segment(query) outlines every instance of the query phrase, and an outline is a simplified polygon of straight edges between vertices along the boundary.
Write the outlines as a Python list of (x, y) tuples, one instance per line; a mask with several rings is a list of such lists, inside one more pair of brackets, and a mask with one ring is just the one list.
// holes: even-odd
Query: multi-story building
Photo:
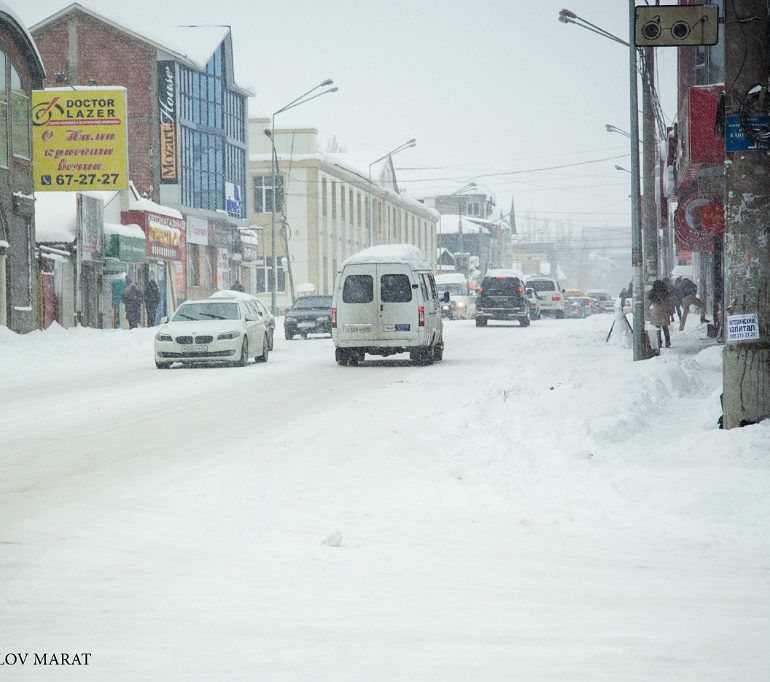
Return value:
[(37, 281), (34, 259), (35, 234), (30, 111), (31, 91), (41, 87), (45, 74), (42, 60), (31, 35), (23, 23), (5, 2), (0, 2), (0, 323), (18, 332), (27, 332), (37, 327), (38, 306)]
[[(220, 26), (131, 28), (74, 3), (31, 27), (48, 71), (47, 85), (121, 85), (127, 88), (130, 177), (138, 193), (151, 203), (139, 209), (127, 191), (123, 198), (124, 223), (139, 223), (147, 234), (147, 268), (143, 269), (142, 279), (161, 277), (170, 285), (178, 281), (186, 290), (175, 292), (181, 297), (200, 297), (230, 286), (240, 273), (241, 251), (240, 229), (246, 224), (246, 126), (247, 98), (255, 93), (235, 83), (230, 28)], [(161, 205), (181, 212), (184, 221), (170, 225)], [(154, 244), (154, 235), (164, 241), (166, 249)]]
[(264, 246), (259, 267), (254, 270), (254, 289), (267, 301), (270, 297), (271, 259), (271, 222), (275, 211), (278, 265), (278, 304), (280, 308), (290, 305), (298, 291), (312, 291), (323, 294), (331, 294), (338, 269), (347, 257), (371, 244), (406, 243), (416, 245), (435, 266), (437, 212), (399, 192), (391, 163), (386, 163), (375, 182), (368, 182), (368, 169), (356, 169), (356, 164), (341, 154), (328, 154), (319, 149), (317, 129), (276, 129), (274, 137), (278, 157), (277, 192), (272, 187), (271, 140), (264, 133), (270, 119), (252, 118), (249, 122), (250, 175), (253, 195), (251, 222), (263, 228)]

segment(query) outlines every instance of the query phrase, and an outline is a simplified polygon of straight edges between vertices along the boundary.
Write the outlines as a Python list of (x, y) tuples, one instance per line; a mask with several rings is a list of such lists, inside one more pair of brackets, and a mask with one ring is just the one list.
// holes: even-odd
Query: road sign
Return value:
[(674, 46), (715, 45), (718, 40), (718, 27), (719, 9), (717, 4), (699, 5), (640, 6), (636, 7), (634, 44), (638, 46)]
[[(765, 151), (770, 150), (770, 139), (762, 141), (754, 141), (746, 135), (738, 115), (729, 115), (725, 117), (725, 150), (729, 152), (752, 151)], [(748, 122), (753, 128), (762, 128), (770, 130), (770, 116), (764, 115), (749, 115)]]

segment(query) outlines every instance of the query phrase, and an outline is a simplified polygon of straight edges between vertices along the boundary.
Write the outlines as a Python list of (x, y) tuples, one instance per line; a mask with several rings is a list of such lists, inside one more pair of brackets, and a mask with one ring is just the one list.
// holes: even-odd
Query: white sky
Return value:
[[(513, 195), (518, 215), (527, 212), (601, 226), (622, 240), (630, 223), (629, 174), (614, 170), (614, 164), (628, 167), (628, 157), (549, 172), (483, 178), (486, 174), (543, 167), (628, 154), (627, 138), (605, 132), (605, 122), (629, 129), (627, 48), (578, 27), (557, 22), (558, 12), (563, 6), (625, 39), (628, 33), (627, 3), (614, 0), (484, 0), (474, 3), (456, 0), (422, 0), (381, 2), (297, 0), (218, 3), (199, 0), (133, 0), (129, 3), (91, 0), (85, 5), (120, 22), (150, 26), (156, 36), (165, 24), (232, 24), (236, 80), (258, 91), (249, 104), (250, 115), (268, 115), (324, 79), (332, 77), (341, 90), (279, 116), (276, 125), (313, 125), (367, 163), (414, 136), (418, 146), (394, 157), (396, 168), (428, 167), (428, 171), (398, 171), (400, 184), (412, 194), (454, 191), (474, 178), (497, 194), (498, 206), (507, 212)], [(675, 53), (658, 51), (661, 94), (666, 115), (674, 116)], [(15, 8), (29, 26), (69, 4), (56, 0), (17, 1)]]

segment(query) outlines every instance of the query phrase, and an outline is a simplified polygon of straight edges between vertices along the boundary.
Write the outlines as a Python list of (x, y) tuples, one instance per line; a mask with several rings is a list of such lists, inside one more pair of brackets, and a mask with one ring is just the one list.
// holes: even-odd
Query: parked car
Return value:
[(285, 340), (292, 340), (297, 333), (305, 340), (309, 334), (332, 334), (332, 296), (325, 295), (323, 296), (304, 296), (297, 298), (293, 306), (287, 311), (284, 321)]
[(435, 275), (436, 283), (439, 294), (439, 298), (443, 300), (445, 292), (449, 293), (450, 302), (442, 302), (442, 316), (451, 319), (470, 319), (473, 315), (473, 305), (469, 287), (468, 281), (465, 275), (461, 273), (443, 273)]
[(527, 297), (529, 300), (529, 312), (530, 320), (537, 320), (541, 318), (540, 304), (540, 300), (533, 288), (526, 288), (525, 292)]
[(615, 300), (607, 290), (595, 289), (588, 289), (584, 295), (598, 301), (598, 312), (614, 312)]
[(247, 306), (259, 315), (263, 320), (268, 333), (269, 341), (269, 350), (272, 351), (274, 347), (274, 336), (276, 324), (275, 318), (265, 305), (258, 299), (252, 295), (234, 290), (222, 290), (213, 294), (210, 298), (214, 299), (223, 298), (237, 298), (246, 302)]
[(530, 324), (530, 301), (526, 296), (523, 276), (514, 270), (504, 269), (494, 269), (488, 271), (477, 291), (475, 322), (477, 327), (487, 326), (488, 320), (518, 320), (521, 326), (525, 327)]
[(540, 307), (542, 315), (552, 315), (559, 319), (564, 318), (564, 295), (557, 279), (549, 276), (528, 276), (526, 279), (526, 286), (535, 290), (540, 298)]
[(269, 336), (263, 319), (241, 298), (222, 297), (184, 302), (178, 307), (170, 320), (164, 317), (161, 321), (162, 325), (156, 334), (154, 344), (155, 365), (159, 369), (166, 369), (176, 362), (190, 365), (223, 363), (244, 366), (252, 356), (258, 362), (267, 362), (269, 350)]
[(586, 317), (582, 306), (577, 298), (565, 297), (564, 308), (566, 318), (571, 319), (578, 319)]
[[(382, 245), (368, 248), (352, 256), (345, 261), (336, 279), (332, 311), (332, 329), (335, 348), (335, 359), (341, 365), (356, 364), (364, 359), (365, 354), (385, 356), (408, 352), (412, 361), (422, 365), (430, 365), (436, 360), (442, 360), (444, 348), (443, 329), (438, 291), (431, 268), (417, 247), (409, 245)], [(449, 303), (449, 293), (445, 292), (443, 303)]]

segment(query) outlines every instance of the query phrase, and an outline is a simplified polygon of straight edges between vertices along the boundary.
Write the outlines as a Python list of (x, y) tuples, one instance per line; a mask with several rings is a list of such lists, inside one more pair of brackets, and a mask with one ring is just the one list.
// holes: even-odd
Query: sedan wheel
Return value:
[(274, 347), (274, 331), (271, 331), (269, 335), (269, 351), (273, 351)]
[(155, 364), (157, 369), (169, 369), (172, 363), (170, 362), (158, 362), (156, 359)]
[(246, 365), (248, 361), (249, 355), (248, 340), (245, 336), (244, 338), (241, 350), (241, 354), (239, 360), (235, 364), (242, 367)]
[(256, 357), (256, 362), (262, 363), (267, 362), (270, 348), (268, 334), (266, 333), (263, 338), (263, 347), (262, 354)]

